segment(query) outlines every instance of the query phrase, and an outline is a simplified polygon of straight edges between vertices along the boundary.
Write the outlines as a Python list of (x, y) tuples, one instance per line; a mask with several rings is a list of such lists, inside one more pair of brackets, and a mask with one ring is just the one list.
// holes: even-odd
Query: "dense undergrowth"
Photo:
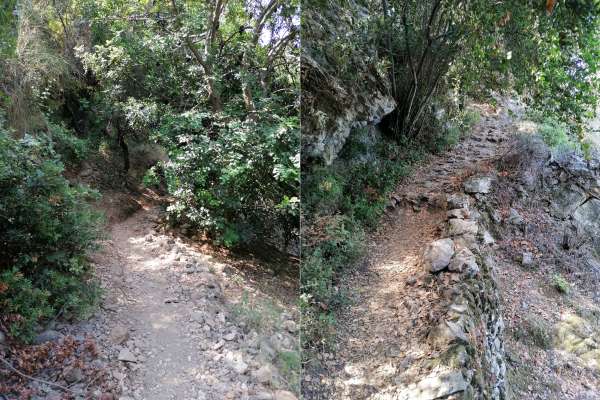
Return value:
[(28, 340), (32, 338), (37, 324), (59, 316), (76, 316), (84, 314), (93, 306), (97, 296), (97, 288), (90, 273), (90, 266), (85, 253), (94, 248), (102, 226), (100, 214), (92, 210), (89, 201), (97, 198), (98, 193), (80, 185), (72, 185), (63, 177), (64, 165), (55, 149), (55, 142), (46, 135), (26, 136), (22, 139), (14, 139), (5, 126), (0, 126), (0, 307), (2, 311), (0, 322), (13, 336)]
[[(151, 172), (161, 170), (168, 191), (175, 199), (167, 209), (170, 221), (174, 224), (186, 225), (196, 230), (200, 229), (211, 233), (217, 241), (227, 246), (260, 241), (270, 242), (273, 246), (288, 250), (297, 236), (299, 200), (297, 195), (299, 183), (299, 122), (297, 116), (283, 116), (267, 113), (261, 114), (259, 123), (223, 116), (214, 117), (203, 113), (188, 113), (184, 115), (168, 116), (155, 139), (168, 151), (169, 160), (154, 167)], [(203, 131), (202, 121), (210, 120), (209, 134), (195, 134)], [(154, 181), (148, 180), (155, 185), (161, 180), (155, 175)]]

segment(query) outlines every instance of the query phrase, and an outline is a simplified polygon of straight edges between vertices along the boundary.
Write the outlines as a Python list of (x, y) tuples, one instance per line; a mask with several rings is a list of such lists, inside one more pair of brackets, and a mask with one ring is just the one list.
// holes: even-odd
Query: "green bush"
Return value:
[(566, 125), (550, 119), (546, 119), (543, 123), (539, 125), (538, 132), (546, 144), (552, 148), (574, 148), (575, 144), (569, 135), (567, 126)]
[(64, 162), (70, 165), (76, 165), (85, 159), (89, 154), (90, 148), (88, 140), (79, 138), (75, 135), (74, 131), (64, 126), (64, 124), (56, 124), (51, 122), (47, 122), (49, 138), (52, 139), (53, 147), (58, 154), (60, 154)]
[(145, 187), (149, 188), (153, 187), (157, 187), (160, 183), (160, 177), (157, 171), (157, 170), (156, 166), (153, 166), (146, 171), (142, 179), (142, 182)]
[(552, 278), (552, 284), (560, 293), (567, 294), (569, 293), (571, 288), (569, 283), (559, 274), (555, 274)]
[(301, 367), (301, 361), (299, 353), (296, 351), (281, 351), (277, 353), (276, 362), (287, 385), (291, 389), (295, 391), (299, 391), (299, 383)]
[(14, 140), (6, 130), (0, 129), (0, 318), (9, 328), (12, 335), (26, 340), (31, 339), (37, 324), (60, 313), (64, 315), (76, 315), (85, 312), (94, 302), (96, 290), (90, 279), (90, 270), (85, 253), (93, 247), (98, 236), (101, 220), (99, 214), (91, 210), (87, 200), (96, 198), (98, 194), (80, 186), (73, 186), (62, 176), (63, 166), (53, 149), (52, 143), (49, 138), (42, 136), (35, 138), (28, 136), (21, 140)]
[(443, 118), (440, 120), (431, 121), (429, 128), (432, 133), (432, 137), (428, 149), (433, 152), (440, 152), (449, 149), (458, 143), (462, 136), (469, 132), (474, 125), (480, 121), (481, 117), (478, 111), (468, 109), (463, 111), (451, 109), (452, 114), (449, 119)]
[(260, 240), (285, 247), (298, 235), (299, 198), (299, 125), (297, 117), (280, 117), (276, 115), (261, 116), (259, 122), (243, 121), (205, 113), (187, 112), (182, 114), (170, 116), (163, 121), (158, 139), (168, 148), (170, 161), (163, 166), (168, 189), (175, 199), (168, 209), (171, 221), (187, 225), (212, 233), (215, 239), (228, 246)]

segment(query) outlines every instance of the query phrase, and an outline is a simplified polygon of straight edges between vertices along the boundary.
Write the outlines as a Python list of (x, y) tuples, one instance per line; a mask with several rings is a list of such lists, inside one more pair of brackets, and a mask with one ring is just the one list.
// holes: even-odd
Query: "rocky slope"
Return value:
[(301, 69), (303, 90), (302, 101), (302, 159), (318, 159), (330, 164), (336, 157), (350, 133), (351, 129), (369, 124), (376, 124), (396, 107), (395, 101), (389, 94), (389, 85), (385, 76), (378, 68), (377, 53), (367, 43), (375, 37), (367, 25), (368, 3), (358, 0), (353, 0), (351, 6), (342, 6), (336, 2), (328, 3), (326, 8), (316, 0), (303, 7), (302, 30), (303, 42), (301, 60)]
[(511, 148), (497, 164), (499, 172), (493, 195), (482, 206), (482, 214), (489, 228), (497, 239), (493, 254), (502, 298), (502, 307), (507, 329), (506, 341), (509, 393), (514, 398), (559, 399), (598, 399), (600, 391), (600, 365), (598, 361), (597, 338), (600, 331), (598, 241), (599, 213), (594, 210), (597, 203), (598, 153), (587, 160), (582, 155), (572, 151), (551, 150), (537, 137), (531, 134), (530, 123), (523, 121), (516, 125), (520, 135), (513, 141)]

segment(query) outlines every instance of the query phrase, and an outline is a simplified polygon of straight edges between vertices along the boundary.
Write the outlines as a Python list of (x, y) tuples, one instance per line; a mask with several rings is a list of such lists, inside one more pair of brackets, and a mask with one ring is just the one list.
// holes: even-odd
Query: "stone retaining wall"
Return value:
[(422, 379), (407, 392), (407, 399), (506, 399), (506, 366), (503, 340), (504, 324), (501, 313), (498, 289), (494, 275), (494, 260), (488, 255), (489, 247), (494, 241), (484, 225), (475, 204), (490, 191), (492, 180), (488, 177), (479, 177), (468, 180), (464, 187), (469, 194), (461, 193), (447, 196), (448, 218), (446, 229), (446, 238), (432, 242), (425, 251), (424, 260), (432, 274), (448, 274), (447, 278), (442, 275), (444, 297), (447, 302), (446, 312), (437, 325), (431, 329), (428, 339), (435, 348), (443, 350), (434, 373)]

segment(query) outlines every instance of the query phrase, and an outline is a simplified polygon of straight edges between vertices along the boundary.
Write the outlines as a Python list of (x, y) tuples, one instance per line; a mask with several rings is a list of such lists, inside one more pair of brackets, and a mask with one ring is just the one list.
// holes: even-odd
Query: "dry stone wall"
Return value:
[(447, 306), (443, 317), (430, 331), (428, 339), (435, 349), (443, 349), (437, 368), (404, 391), (402, 398), (422, 400), (445, 399), (489, 399), (500, 400), (506, 398), (506, 365), (503, 340), (504, 326), (500, 306), (500, 300), (494, 272), (494, 263), (488, 253), (494, 240), (485, 227), (476, 205), (479, 200), (483, 200), (493, 184), (492, 177), (482, 176), (469, 179), (464, 185), (464, 193), (451, 194), (447, 199), (447, 212), (446, 237), (432, 242), (425, 251), (424, 258), (426, 265), (432, 274), (449, 274), (444, 290)]

